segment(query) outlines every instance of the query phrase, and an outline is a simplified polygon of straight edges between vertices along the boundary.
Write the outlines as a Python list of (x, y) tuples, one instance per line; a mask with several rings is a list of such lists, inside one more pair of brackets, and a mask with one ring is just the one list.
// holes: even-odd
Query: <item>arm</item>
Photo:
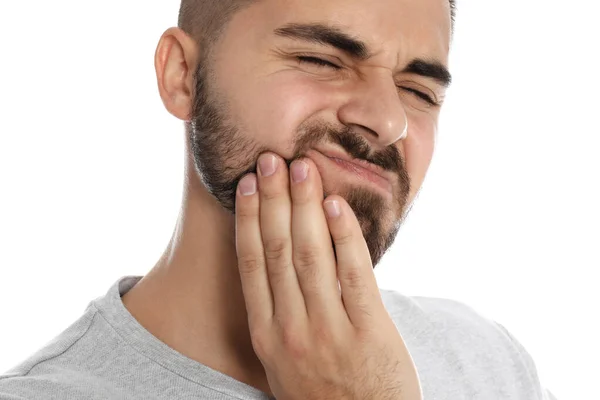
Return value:
[(531, 356), (520, 342), (502, 325), (496, 322), (499, 327), (506, 335), (515, 348), (517, 353), (520, 355), (523, 362), (529, 374), (531, 380), (536, 386), (536, 392), (540, 392), (540, 400), (557, 400), (555, 396), (548, 390), (543, 387), (540, 382), (536, 366)]

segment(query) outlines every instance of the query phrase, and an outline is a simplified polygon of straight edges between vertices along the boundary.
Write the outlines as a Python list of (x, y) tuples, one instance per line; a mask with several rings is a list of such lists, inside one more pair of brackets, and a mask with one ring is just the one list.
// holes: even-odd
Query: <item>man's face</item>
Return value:
[[(393, 242), (401, 223), (422, 183), (431, 160), (440, 108), (429, 101), (442, 102), (444, 95), (443, 70), (430, 65), (447, 66), (451, 26), (448, 0), (262, 0), (235, 14), (218, 44), (199, 62), (191, 123), (191, 147), (196, 167), (205, 185), (223, 206), (233, 212), (237, 183), (246, 173), (255, 171), (258, 155), (268, 150), (279, 154), (289, 162), (301, 156), (311, 157), (321, 174), (325, 196), (337, 193), (346, 199), (359, 219), (374, 267)], [(375, 164), (388, 174), (391, 189), (387, 191), (339, 168), (337, 163), (323, 154), (333, 151)], [(348, 38), (363, 42), (365, 50), (359, 46)], [(407, 137), (400, 138), (407, 125)]]

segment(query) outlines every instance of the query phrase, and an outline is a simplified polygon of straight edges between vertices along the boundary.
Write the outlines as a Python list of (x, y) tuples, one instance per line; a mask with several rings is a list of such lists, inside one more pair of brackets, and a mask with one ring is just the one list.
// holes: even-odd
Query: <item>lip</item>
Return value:
[(346, 153), (342, 151), (331, 149), (324, 150), (318, 149), (314, 149), (319, 153), (330, 160), (338, 167), (354, 175), (359, 178), (370, 182), (378, 186), (389, 194), (392, 194), (392, 175), (381, 168), (364, 160), (359, 160), (351, 157)]

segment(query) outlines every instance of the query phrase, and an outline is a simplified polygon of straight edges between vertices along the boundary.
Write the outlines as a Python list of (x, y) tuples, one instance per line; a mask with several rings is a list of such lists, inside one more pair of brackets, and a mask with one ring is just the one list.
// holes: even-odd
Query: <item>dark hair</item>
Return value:
[(178, 27), (198, 42), (199, 45), (204, 46), (210, 49), (214, 43), (218, 40), (227, 24), (235, 13), (259, 0), (181, 0), (178, 19)]
[[(199, 45), (204, 46), (209, 49), (219, 38), (227, 24), (235, 13), (259, 0), (181, 0), (178, 19), (178, 27), (197, 41)], [(449, 0), (451, 12), (452, 26), (454, 25), (456, 10), (455, 0)]]

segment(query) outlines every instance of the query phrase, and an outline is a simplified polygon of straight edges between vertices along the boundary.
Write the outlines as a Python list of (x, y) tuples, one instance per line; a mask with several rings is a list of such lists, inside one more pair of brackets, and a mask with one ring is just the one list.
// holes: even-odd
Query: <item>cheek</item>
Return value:
[(255, 83), (235, 92), (231, 106), (231, 111), (239, 125), (244, 128), (244, 133), (253, 137), (255, 141), (285, 157), (293, 157), (293, 140), (297, 134), (298, 127), (306, 120), (320, 111), (328, 107), (327, 92), (321, 85), (296, 71), (284, 71), (262, 78)]
[(411, 179), (411, 191), (409, 195), (411, 201), (419, 190), (423, 182), (428, 169), (430, 165), (433, 154), (437, 124), (436, 119), (429, 116), (421, 116), (416, 118), (410, 118), (409, 123), (409, 132), (407, 138), (402, 142), (407, 170)]

